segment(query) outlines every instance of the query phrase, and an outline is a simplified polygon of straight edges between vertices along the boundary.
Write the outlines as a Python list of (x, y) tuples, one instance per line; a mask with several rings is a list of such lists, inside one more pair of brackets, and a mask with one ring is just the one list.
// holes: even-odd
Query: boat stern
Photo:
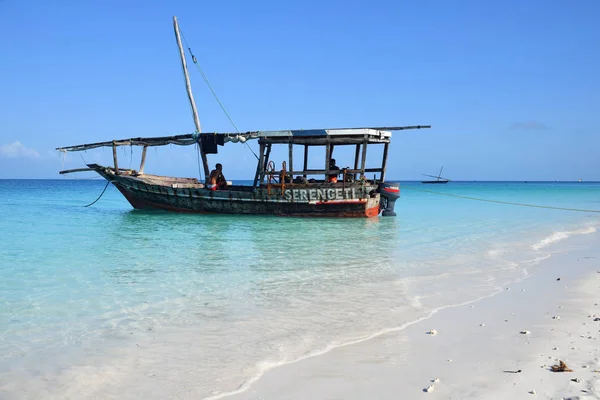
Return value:
[(380, 193), (381, 199), (382, 216), (396, 216), (394, 209), (396, 200), (400, 198), (400, 188), (398, 183), (380, 183), (377, 190)]

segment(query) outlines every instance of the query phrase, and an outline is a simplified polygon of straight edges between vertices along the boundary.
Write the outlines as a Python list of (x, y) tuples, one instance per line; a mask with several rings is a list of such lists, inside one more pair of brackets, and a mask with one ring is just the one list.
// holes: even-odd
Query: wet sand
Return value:
[[(540, 265), (538, 272), (519, 282), (503, 288), (498, 294), (467, 304), (441, 309), (428, 319), (414, 324), (399, 332), (386, 334), (367, 341), (334, 349), (328, 353), (269, 370), (246, 391), (225, 398), (232, 399), (513, 399), (533, 398), (554, 399), (600, 399), (600, 235), (595, 233), (571, 238), (562, 246), (570, 251), (555, 254)], [(550, 367), (562, 359), (574, 372), (551, 372)]]

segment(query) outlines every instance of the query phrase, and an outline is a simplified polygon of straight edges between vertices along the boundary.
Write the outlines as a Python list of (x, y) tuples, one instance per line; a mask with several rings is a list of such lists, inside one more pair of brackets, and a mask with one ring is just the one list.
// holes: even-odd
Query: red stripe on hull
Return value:
[(314, 204), (319, 205), (323, 205), (344, 204), (358, 204), (365, 203), (368, 201), (365, 199), (358, 199), (354, 200), (339, 200), (319, 201), (314, 203)]

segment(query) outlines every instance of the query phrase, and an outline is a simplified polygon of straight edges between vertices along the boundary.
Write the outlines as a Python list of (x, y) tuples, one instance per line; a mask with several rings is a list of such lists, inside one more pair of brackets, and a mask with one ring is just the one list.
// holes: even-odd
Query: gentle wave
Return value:
[(538, 251), (553, 244), (564, 240), (573, 235), (580, 235), (591, 234), (597, 232), (597, 228), (593, 227), (588, 227), (584, 228), (578, 229), (571, 231), (567, 231), (555, 232), (547, 237), (536, 243), (531, 246), (532, 250)]

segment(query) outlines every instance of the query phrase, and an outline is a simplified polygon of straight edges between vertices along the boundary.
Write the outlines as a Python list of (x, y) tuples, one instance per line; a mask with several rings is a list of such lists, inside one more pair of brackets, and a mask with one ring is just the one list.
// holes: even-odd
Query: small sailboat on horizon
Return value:
[(443, 166), (442, 166), (438, 175), (436, 176), (425, 174), (422, 175), (426, 176), (436, 178), (436, 180), (429, 180), (421, 181), (421, 183), (426, 184), (445, 184), (452, 180), (445, 178), (441, 177), (442, 172), (443, 170)]

